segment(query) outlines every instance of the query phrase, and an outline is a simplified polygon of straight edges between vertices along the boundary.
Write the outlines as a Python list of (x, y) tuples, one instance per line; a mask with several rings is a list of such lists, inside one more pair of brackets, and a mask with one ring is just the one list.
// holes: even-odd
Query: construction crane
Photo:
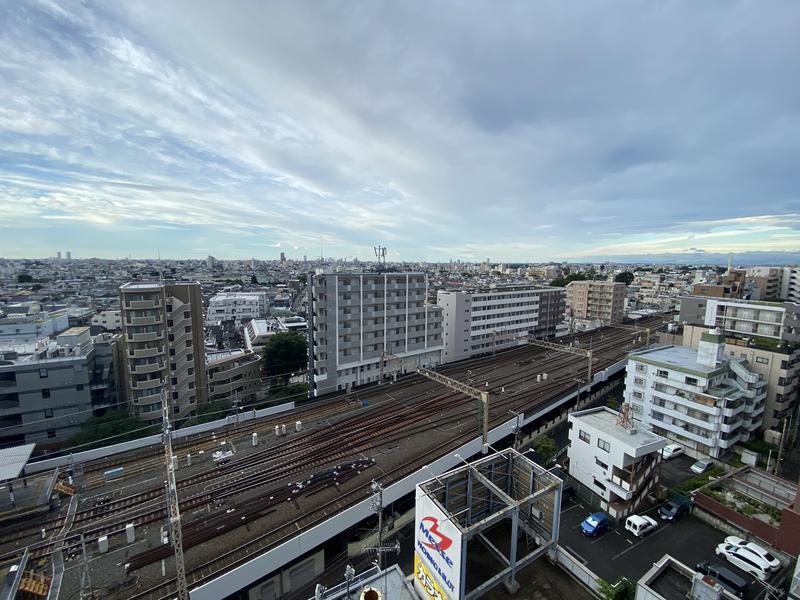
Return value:
[(575, 355), (586, 357), (588, 362), (586, 383), (590, 386), (592, 385), (592, 369), (593, 363), (592, 350), (560, 344), (529, 338), (528, 342), (532, 345), (545, 348), (551, 350), (568, 353)]
[(482, 454), (488, 454), (489, 399), (489, 395), (488, 391), (478, 389), (445, 376), (441, 374), (422, 367), (417, 367), (416, 372), (425, 377), (442, 384), (452, 389), (465, 394), (470, 397), (480, 401), (482, 408), (483, 415), (481, 428), (482, 432)]
[(167, 473), (166, 496), (171, 541), (173, 546), (175, 555), (176, 571), (177, 600), (189, 600), (182, 543), (182, 536), (176, 480), (171, 439), (171, 429), (169, 415), (169, 404), (166, 392), (163, 388), (161, 392), (163, 423), (163, 440)]

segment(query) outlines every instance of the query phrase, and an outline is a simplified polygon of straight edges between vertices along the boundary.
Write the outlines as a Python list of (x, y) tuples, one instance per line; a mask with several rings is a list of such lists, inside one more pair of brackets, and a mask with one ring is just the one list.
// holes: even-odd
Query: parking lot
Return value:
[(634, 581), (638, 580), (653, 564), (667, 553), (691, 568), (703, 560), (710, 560), (724, 565), (752, 582), (749, 597), (754, 600), (764, 588), (761, 584), (723, 559), (715, 556), (715, 547), (727, 536), (693, 515), (684, 516), (675, 523), (660, 521), (655, 509), (641, 512), (659, 521), (659, 527), (641, 540), (624, 529), (624, 522), (594, 538), (584, 536), (580, 530), (580, 523), (591, 512), (590, 508), (579, 501), (570, 503), (562, 511), (560, 538), (560, 545), (602, 578), (612, 583), (622, 576)]
[(689, 470), (695, 460), (685, 455), (681, 455), (668, 460), (661, 461), (661, 483), (664, 487), (671, 488), (680, 483), (689, 479), (696, 475)]

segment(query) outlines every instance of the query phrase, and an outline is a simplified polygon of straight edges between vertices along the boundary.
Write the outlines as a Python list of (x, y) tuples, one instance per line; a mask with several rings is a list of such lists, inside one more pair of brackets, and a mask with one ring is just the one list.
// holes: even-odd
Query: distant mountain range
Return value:
[(631, 264), (668, 264), (691, 265), (727, 265), (730, 256), (734, 266), (779, 266), (800, 264), (800, 250), (796, 251), (757, 251), (729, 254), (701, 252), (693, 252), (668, 254), (655, 254), (603, 256), (592, 257), (591, 262), (609, 262)]

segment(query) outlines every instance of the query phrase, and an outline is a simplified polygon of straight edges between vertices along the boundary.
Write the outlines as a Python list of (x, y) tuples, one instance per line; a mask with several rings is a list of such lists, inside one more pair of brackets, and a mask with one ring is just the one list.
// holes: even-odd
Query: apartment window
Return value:
[(50, 438), (55, 438), (56, 436), (56, 432), (54, 429), (51, 429), (47, 430), (47, 437)]
[(52, 418), (53, 416), (53, 410), (52, 408), (48, 408), (44, 410), (44, 417), (47, 418)]
[(187, 372), (188, 375), (193, 375), (194, 373), (194, 368), (189, 368)]
[(632, 397), (640, 400), (644, 397), (643, 396), (642, 392), (637, 391), (633, 391), (632, 393)]
[(189, 401), (190, 404), (192, 404), (196, 402), (196, 397), (194, 396), (190, 396)]
[(84, 389), (84, 385), (82, 384), (77, 384), (75, 389), (77, 390), (75, 391), (82, 391)]
[(600, 489), (604, 491), (606, 490), (606, 486), (599, 481), (595, 479), (594, 482), (595, 485)]
[(600, 467), (604, 470), (606, 470), (608, 469), (608, 465), (605, 463), (596, 458), (595, 459), (596, 465)]
[(48, 372), (47, 368), (40, 368), (39, 371), (39, 377), (42, 378), (47, 378), (48, 376)]
[(658, 369), (656, 372), (657, 377), (668, 378), (669, 374), (669, 372), (665, 370)]
[(590, 443), (590, 435), (586, 432), (583, 430), (579, 430), (579, 439), (584, 442), (586, 443)]
[(642, 378), (637, 378), (639, 377), (635, 378), (634, 379), (634, 384), (638, 386), (643, 386), (644, 384), (644, 379)]
[(685, 382), (686, 384), (695, 386), (698, 385), (698, 381), (696, 378), (690, 377), (685, 377)]
[(189, 311), (185, 311), (183, 314), (183, 317), (186, 319), (190, 318), (190, 313)]
[(178, 382), (177, 378), (173, 377), (172, 379), (171, 377), (171, 384), (173, 385), (177, 385), (178, 383)]
[[(769, 362), (770, 361), (766, 358), (762, 357), (756, 357), (756, 363), (764, 364), (768, 364)], [(787, 362), (785, 361), (784, 361), (782, 362)]]
[(168, 341), (173, 342), (174, 340), (174, 336), (173, 334), (169, 334), (168, 337)]
[(189, 333), (191, 330), (191, 326), (185, 326), (185, 333)]
[(51, 393), (49, 389), (42, 389), (41, 391), (42, 399), (50, 399), (51, 397)]
[(189, 362), (193, 361), (193, 354), (188, 354), (187, 357), (187, 362)]
[(599, 448), (606, 452), (610, 452), (610, 443), (600, 438), (598, 438), (597, 445)]
[(167, 304), (166, 306), (166, 310), (167, 312), (171, 312), (173, 308), (171, 304)]
[(167, 326), (169, 327), (173, 327), (173, 319), (172, 321), (171, 319), (167, 321)]
[(636, 371), (641, 373), (645, 373), (647, 372), (647, 368), (645, 365), (641, 364), (636, 364)]
[(175, 400), (179, 399), (178, 398), (178, 392), (172, 392), (172, 398)]
[(185, 345), (186, 345), (187, 349), (188, 348), (192, 347), (192, 340), (187, 340)]
[(173, 371), (177, 369), (177, 364), (175, 363), (170, 363), (170, 369)]

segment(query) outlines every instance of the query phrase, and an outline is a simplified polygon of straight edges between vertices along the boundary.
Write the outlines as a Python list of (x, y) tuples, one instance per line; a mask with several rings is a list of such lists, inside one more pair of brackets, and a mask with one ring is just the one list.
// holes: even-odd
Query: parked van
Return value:
[(668, 460), (677, 456), (683, 454), (683, 448), (678, 444), (669, 444), (661, 449), (661, 455), (664, 460)]
[(716, 580), (725, 588), (739, 598), (746, 599), (748, 585), (746, 580), (726, 567), (710, 561), (702, 561), (696, 565), (696, 570), (700, 573), (712, 577)]
[(627, 518), (625, 525), (625, 529), (637, 537), (644, 537), (644, 536), (658, 527), (658, 522), (646, 515), (632, 515)]

